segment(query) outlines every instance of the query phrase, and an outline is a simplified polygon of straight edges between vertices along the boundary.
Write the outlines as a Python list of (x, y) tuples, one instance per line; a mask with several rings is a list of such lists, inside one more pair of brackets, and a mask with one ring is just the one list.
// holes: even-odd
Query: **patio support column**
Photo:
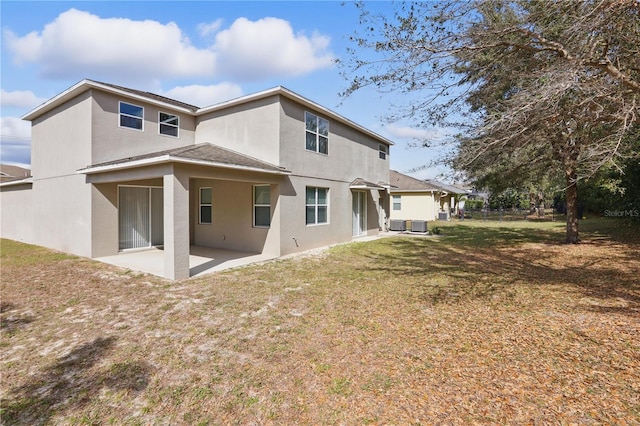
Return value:
[(163, 176), (164, 216), (164, 274), (165, 278), (176, 280), (188, 278), (190, 274), (189, 267), (189, 252), (190, 248), (189, 241), (189, 177), (178, 172), (174, 166), (171, 173)]

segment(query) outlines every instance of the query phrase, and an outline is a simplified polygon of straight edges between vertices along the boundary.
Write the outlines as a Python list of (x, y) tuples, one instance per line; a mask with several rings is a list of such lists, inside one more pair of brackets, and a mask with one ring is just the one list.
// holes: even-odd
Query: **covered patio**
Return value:
[[(147, 272), (173, 280), (184, 279), (201, 274), (269, 259), (280, 256), (280, 218), (275, 212), (278, 205), (280, 186), (290, 172), (283, 168), (207, 143), (203, 143), (90, 166), (77, 172), (87, 175), (87, 182), (92, 184), (93, 196), (91, 205), (93, 234), (92, 243), (93, 258), (127, 268)], [(266, 187), (268, 203), (266, 225), (254, 222), (255, 186)], [(203, 197), (203, 189), (208, 190), (208, 198)]]
[[(191, 246), (189, 257), (189, 276), (194, 277), (229, 269), (269, 260), (275, 258), (266, 254), (254, 253), (214, 248), (195, 246)], [(115, 255), (95, 258), (96, 260), (123, 268), (147, 273), (161, 277), (165, 277), (164, 264), (164, 248), (148, 248), (146, 249), (134, 250), (121, 252)]]

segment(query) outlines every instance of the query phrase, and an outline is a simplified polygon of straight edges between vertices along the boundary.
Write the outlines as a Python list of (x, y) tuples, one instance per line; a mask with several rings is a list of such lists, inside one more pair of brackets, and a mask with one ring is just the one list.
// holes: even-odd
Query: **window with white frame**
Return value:
[(328, 154), (329, 121), (314, 114), (305, 111), (305, 135), (306, 139), (305, 146), (307, 150), (316, 152), (329, 155)]
[(209, 187), (201, 187), (199, 190), (199, 224), (212, 224), (212, 189)]
[(401, 210), (401, 196), (399, 195), (394, 195), (392, 196), (393, 202), (393, 210), (397, 210), (395, 211)]
[(135, 105), (123, 102), (119, 102), (119, 126), (139, 130), (143, 130), (144, 108), (140, 106)]
[(383, 144), (379, 144), (379, 158), (385, 160), (388, 154), (388, 148), (387, 146)]
[(253, 185), (253, 193), (254, 227), (269, 227), (270, 225), (271, 210), (270, 195), (270, 185)]
[(308, 187), (306, 189), (306, 225), (324, 224), (328, 223), (328, 188)]
[(163, 135), (178, 137), (179, 121), (179, 117), (175, 115), (163, 112), (159, 112), (159, 133)]

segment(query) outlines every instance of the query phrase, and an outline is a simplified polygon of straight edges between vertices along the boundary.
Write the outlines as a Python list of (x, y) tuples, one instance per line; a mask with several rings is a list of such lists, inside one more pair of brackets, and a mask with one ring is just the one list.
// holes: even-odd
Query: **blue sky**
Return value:
[[(420, 138), (435, 139), (443, 137), (442, 129), (415, 129), (408, 123), (386, 123), (381, 119), (398, 99), (369, 90), (359, 92), (344, 100), (338, 95), (347, 85), (334, 61), (346, 57), (347, 47), (354, 47), (347, 39), (358, 26), (359, 12), (353, 4), (339, 1), (246, 1), (173, 1), (43, 2), (2, 0), (0, 4), (2, 30), (1, 73), (1, 159), (3, 163), (29, 165), (30, 124), (18, 118), (34, 107), (85, 78), (146, 90), (203, 107), (225, 100), (282, 85), (394, 141), (390, 158), (392, 168), (419, 178), (436, 178), (444, 170), (432, 168), (411, 172), (432, 160), (437, 154), (428, 149), (412, 147)], [(368, 9), (387, 14), (392, 14), (390, 2), (369, 2)]]

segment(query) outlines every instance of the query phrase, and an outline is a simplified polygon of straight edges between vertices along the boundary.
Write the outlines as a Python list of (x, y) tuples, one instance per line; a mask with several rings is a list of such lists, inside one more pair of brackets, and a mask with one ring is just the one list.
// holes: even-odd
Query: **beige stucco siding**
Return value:
[[(193, 179), (191, 183), (192, 194), (191, 199), (191, 219), (193, 231), (193, 243), (199, 246), (221, 248), (250, 252), (279, 255), (278, 240), (274, 241), (274, 236), (277, 237), (279, 222), (274, 214), (278, 194), (277, 185), (271, 185), (271, 227), (253, 227), (253, 182), (239, 182), (211, 179)], [(200, 188), (211, 188), (212, 196), (212, 224), (207, 224), (200, 223), (199, 210), (199, 196)]]
[(272, 164), (279, 165), (279, 154), (280, 146), (278, 96), (272, 96), (220, 111), (210, 112), (196, 118), (197, 129), (195, 143), (212, 143), (219, 146), (236, 151)]
[[(389, 181), (389, 169), (388, 160), (379, 159), (378, 141), (349, 127), (319, 111), (301, 105), (285, 97), (281, 97), (280, 134), (281, 147), (279, 164), (293, 172), (289, 180), (290, 185), (283, 185), (281, 192), (282, 231), (281, 236), (282, 254), (287, 254), (347, 241), (352, 238), (353, 191), (349, 187), (351, 182), (357, 178), (362, 178), (373, 183)], [(329, 120), (329, 136), (328, 155), (305, 150), (305, 110)], [(307, 187), (329, 188), (329, 220), (328, 224), (306, 225), (306, 208), (305, 195)], [(366, 190), (367, 210), (367, 235), (378, 234), (381, 220), (378, 213), (379, 191)]]
[[(93, 97), (92, 108), (92, 141), (91, 162), (84, 165), (95, 164), (189, 145), (195, 143), (195, 119), (192, 115), (155, 105), (93, 89), (91, 93)], [(119, 126), (119, 101), (121, 101), (140, 106), (144, 108), (143, 131)], [(179, 126), (178, 137), (159, 134), (159, 111), (179, 116)]]
[(85, 182), (85, 177), (74, 173), (91, 162), (91, 99), (88, 91), (32, 121), (32, 132), (33, 208), (32, 222), (34, 243), (78, 255), (91, 256), (91, 207), (90, 188)]
[(32, 172), (35, 181), (56, 177), (74, 175), (75, 171), (90, 164), (91, 158), (91, 99), (88, 91), (76, 98), (39, 117), (32, 122), (32, 136), (31, 159)]
[(35, 180), (33, 185), (34, 195), (34, 215), (33, 219), (37, 244), (74, 254), (89, 257), (91, 256), (91, 186), (86, 184), (84, 175), (71, 175), (39, 180)]
[[(281, 186), (280, 208), (282, 228), (281, 237), (282, 255), (293, 253), (352, 240), (352, 211), (353, 193), (349, 188), (348, 183), (331, 180), (292, 176), (289, 180), (289, 184)], [(305, 195), (307, 187), (328, 188), (328, 202), (329, 206), (328, 223), (308, 225), (306, 223), (306, 204)], [(366, 235), (376, 235), (379, 231), (378, 201), (380, 196), (379, 191), (365, 191), (367, 198), (367, 230)]]
[(33, 196), (34, 193), (30, 184), (22, 184), (24, 185), (9, 186), (0, 188), (0, 237), (30, 243), (35, 243), (35, 230), (33, 226), (33, 213), (34, 209)]
[[(389, 168), (388, 157), (384, 160), (379, 158), (378, 141), (322, 114), (322, 112), (307, 108), (286, 98), (281, 97), (281, 136), (280, 165), (291, 170), (296, 174), (317, 178), (328, 178), (349, 183), (356, 178), (362, 178), (374, 183), (381, 182), (389, 182)], [(329, 120), (329, 136), (328, 155), (306, 150), (305, 141), (305, 110)]]
[[(436, 216), (436, 208), (437, 210), (435, 199), (432, 193), (414, 193), (408, 192), (404, 193), (400, 192), (393, 192), (391, 195), (390, 203), (392, 207), (391, 210), (390, 219), (409, 220), (426, 220), (428, 221), (435, 220)], [(393, 210), (393, 196), (398, 194), (401, 198), (401, 210)]]

